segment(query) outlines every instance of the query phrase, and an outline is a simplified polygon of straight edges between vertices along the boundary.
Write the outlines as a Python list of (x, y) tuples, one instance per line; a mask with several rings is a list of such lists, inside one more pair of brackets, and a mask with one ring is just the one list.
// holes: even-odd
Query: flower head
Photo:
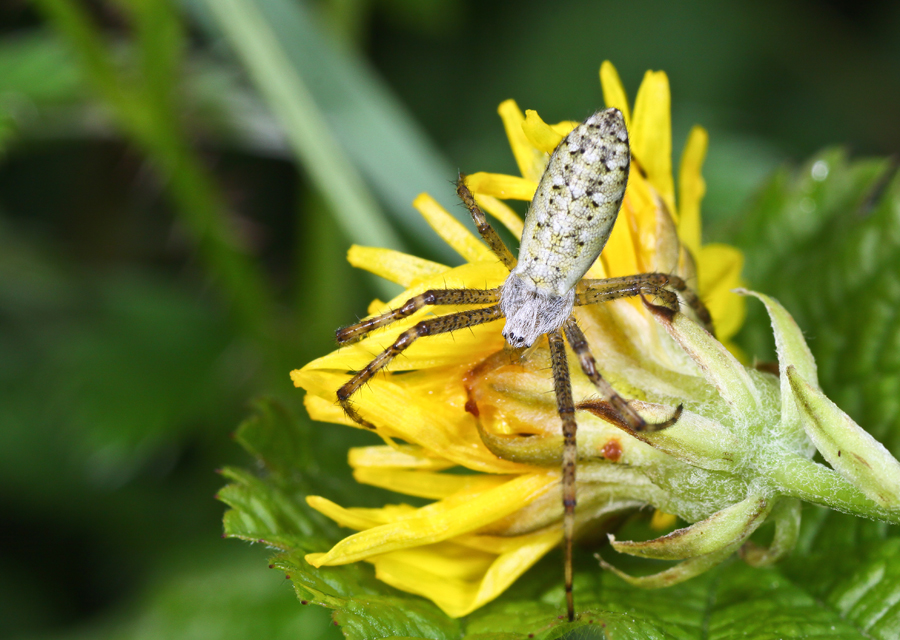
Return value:
[[(683, 562), (651, 577), (624, 579), (647, 586), (665, 586), (699, 574), (741, 548), (748, 563), (765, 564), (789, 551), (796, 536), (800, 498), (897, 521), (900, 496), (900, 465), (825, 398), (818, 389), (813, 360), (793, 320), (776, 301), (754, 293), (766, 304), (773, 322), (782, 374), (780, 378), (742, 366), (727, 348), (683, 313), (672, 314), (636, 299), (578, 308), (575, 312), (604, 376), (648, 421), (661, 422), (681, 403), (686, 410), (673, 428), (638, 436), (625, 431), (581, 371), (571, 370), (578, 423), (578, 529), (594, 528), (623, 511), (650, 505), (696, 524), (648, 543), (611, 541), (618, 552)], [(497, 596), (562, 539), (561, 460), (562, 440), (548, 373), (547, 341), (539, 341), (521, 360), (509, 361), (497, 323), (420, 340), (355, 396), (357, 410), (387, 444), (353, 449), (348, 456), (356, 481), (435, 501), (421, 509), (400, 503), (379, 509), (346, 508), (312, 495), (308, 504), (355, 533), (325, 552), (306, 556), (316, 566), (371, 562), (378, 578), (398, 588), (428, 597), (453, 617), (467, 614)], [(606, 61), (600, 73), (606, 104), (622, 110), (631, 136), (633, 165), (623, 205), (607, 246), (586, 277), (605, 278), (653, 271), (678, 274), (694, 287), (710, 309), (720, 340), (730, 339), (742, 323), (744, 298), (730, 291), (739, 284), (741, 253), (724, 245), (700, 245), (700, 204), (705, 188), (700, 172), (708, 141), (704, 129), (693, 128), (682, 156), (677, 193), (672, 173), (668, 78), (661, 72), (647, 72), (631, 112), (615, 69)], [(508, 273), (484, 244), (424, 193), (414, 203), (432, 227), (467, 262), (454, 268), (385, 249), (352, 247), (349, 262), (405, 286), (406, 290), (390, 303), (373, 302), (368, 312), (379, 314), (430, 288), (495, 288)], [(576, 123), (545, 124), (533, 110), (523, 114), (512, 100), (498, 108), (522, 176), (476, 173), (466, 180), (478, 203), (518, 238), (524, 224), (503, 199), (531, 200), (550, 153)], [(335, 391), (402, 332), (435, 310), (427, 308), (292, 372), (294, 383), (307, 391), (306, 406), (313, 419), (357, 427), (335, 404)], [(776, 537), (769, 549), (750, 546), (746, 538), (769, 516), (776, 520)], [(817, 447), (833, 469), (809, 460)], [(442, 473), (455, 466), (468, 473)]]

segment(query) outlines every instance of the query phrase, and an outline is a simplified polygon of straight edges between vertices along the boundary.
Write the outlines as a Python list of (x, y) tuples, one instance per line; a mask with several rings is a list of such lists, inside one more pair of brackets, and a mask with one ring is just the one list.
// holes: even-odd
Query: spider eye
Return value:
[(507, 330), (502, 332), (503, 337), (506, 339), (509, 344), (513, 346), (518, 347), (524, 346), (525, 340), (523, 336), (515, 335), (517, 334)]

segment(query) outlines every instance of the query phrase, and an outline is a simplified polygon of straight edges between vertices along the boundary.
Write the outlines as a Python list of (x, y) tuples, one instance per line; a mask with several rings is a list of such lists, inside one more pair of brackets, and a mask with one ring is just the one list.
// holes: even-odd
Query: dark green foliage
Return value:
[[(808, 340), (819, 367), (819, 380), (826, 394), (861, 425), (896, 453), (900, 452), (900, 183), (896, 176), (896, 165), (890, 160), (848, 160), (842, 150), (829, 150), (811, 159), (799, 171), (780, 170), (762, 191), (755, 205), (745, 217), (735, 242), (745, 250), (747, 260), (745, 273), (750, 285), (778, 299), (792, 314)], [(751, 305), (751, 313), (742, 336), (749, 353), (764, 353), (772, 348), (760, 305)], [(817, 181), (815, 173), (828, 175)]]

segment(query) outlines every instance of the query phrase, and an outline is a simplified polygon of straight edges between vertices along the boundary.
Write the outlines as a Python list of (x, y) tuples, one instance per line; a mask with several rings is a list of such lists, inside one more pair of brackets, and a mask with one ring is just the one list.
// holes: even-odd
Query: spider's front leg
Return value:
[(457, 184), (457, 194), (469, 211), (479, 233), (490, 249), (510, 271), (518, 264), (516, 259), (497, 233), (488, 222), (485, 215), (476, 202), (465, 182), (466, 176), (460, 172)]
[(682, 296), (687, 304), (694, 312), (698, 319), (711, 334), (715, 335), (711, 316), (707, 308), (694, 291), (679, 276), (660, 273), (644, 273), (607, 279), (585, 279), (581, 281), (575, 301), (575, 306), (581, 306), (605, 302), (621, 298), (651, 295), (660, 299), (666, 308), (678, 312), (680, 305), (676, 291)]
[[(459, 329), (468, 328), (496, 320), (504, 317), (498, 304), (489, 307), (459, 312), (424, 320), (400, 334), (391, 346), (384, 350), (337, 391), (338, 400), (346, 414), (359, 425), (375, 430), (374, 425), (362, 418), (352, 405), (350, 399), (355, 392), (399, 354), (408, 348), (420, 337), (450, 332)], [(458, 290), (466, 292), (470, 290)]]
[(617, 417), (623, 420), (629, 430), (635, 432), (649, 432), (662, 430), (675, 424), (681, 415), (683, 408), (680, 404), (672, 417), (660, 423), (647, 423), (624, 398), (619, 395), (597, 370), (596, 363), (583, 332), (577, 325), (574, 316), (570, 316), (564, 327), (566, 337), (573, 350), (578, 357), (581, 368), (597, 389), (613, 408)]
[(429, 290), (408, 300), (398, 308), (377, 316), (372, 317), (350, 326), (341, 328), (336, 331), (336, 339), (339, 345), (347, 344), (359, 341), (375, 330), (411, 315), (423, 307), (430, 305), (465, 305), (494, 304), (499, 301), (500, 293), (499, 288), (482, 290), (476, 289), (441, 289)]

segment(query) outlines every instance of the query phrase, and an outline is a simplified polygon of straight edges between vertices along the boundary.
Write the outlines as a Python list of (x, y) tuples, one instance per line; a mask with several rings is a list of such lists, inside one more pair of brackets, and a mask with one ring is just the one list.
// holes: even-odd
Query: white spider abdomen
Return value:
[(630, 164), (628, 137), (622, 113), (613, 107), (596, 113), (572, 130), (552, 154), (526, 216), (517, 264), (503, 285), (500, 304), (507, 321), (503, 334), (513, 346), (529, 346), (540, 335), (560, 328), (571, 311), (574, 298), (574, 287), (600, 254), (609, 237), (624, 196)]

